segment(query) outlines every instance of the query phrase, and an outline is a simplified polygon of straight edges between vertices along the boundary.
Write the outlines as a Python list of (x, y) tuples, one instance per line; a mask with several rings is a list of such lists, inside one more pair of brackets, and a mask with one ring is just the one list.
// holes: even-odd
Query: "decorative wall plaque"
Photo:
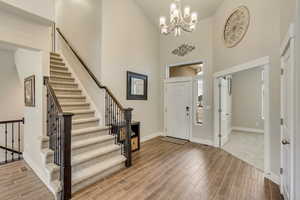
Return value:
[(196, 47), (192, 45), (186, 44), (184, 44), (180, 46), (179, 47), (172, 51), (172, 54), (183, 57), (184, 56), (193, 51)]
[(235, 10), (229, 17), (226, 22), (224, 30), (224, 39), (226, 47), (231, 48), (232, 48), (239, 44), (242, 40), (246, 34), (250, 23), (250, 13), (248, 8), (244, 6), (242, 6), (235, 9)]

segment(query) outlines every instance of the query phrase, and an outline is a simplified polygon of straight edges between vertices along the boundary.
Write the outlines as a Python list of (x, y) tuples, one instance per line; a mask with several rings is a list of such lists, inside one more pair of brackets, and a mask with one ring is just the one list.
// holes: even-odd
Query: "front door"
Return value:
[(293, 126), (292, 122), (293, 114), (293, 82), (292, 61), (291, 50), (290, 45), (285, 52), (281, 59), (282, 66), (281, 87), (281, 191), (286, 200), (292, 200), (291, 193), (292, 195), (292, 189), (293, 177), (292, 173), (293, 169), (293, 155), (292, 150), (293, 140)]
[(192, 103), (192, 81), (170, 82), (166, 83), (166, 97), (167, 125), (167, 136), (173, 137), (175, 138), (184, 139), (188, 140), (190, 135), (191, 130), (191, 125)]
[(220, 112), (221, 122), (221, 138), (220, 136), (221, 143), (220, 141), (221, 146), (225, 145), (228, 141), (231, 133), (232, 111), (232, 106), (231, 87), (231, 76), (228, 76), (220, 78), (220, 90), (221, 97), (220, 95), (221, 101), (220, 100), (221, 106)]

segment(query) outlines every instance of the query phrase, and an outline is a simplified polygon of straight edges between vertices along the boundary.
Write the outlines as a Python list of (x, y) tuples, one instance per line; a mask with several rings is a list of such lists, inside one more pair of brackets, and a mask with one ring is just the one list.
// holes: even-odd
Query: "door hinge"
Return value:
[(280, 125), (283, 126), (284, 124), (284, 119), (282, 117), (280, 120)]
[(281, 68), (281, 75), (284, 75), (284, 70), (285, 69)]
[(223, 136), (220, 134), (217, 136), (221, 138)]
[(218, 85), (219, 88), (222, 88), (220, 87), (222, 86), (220, 82)]
[(222, 109), (218, 109), (218, 112), (221, 113), (222, 111)]
[(280, 168), (280, 173), (282, 176), (283, 172), (283, 168)]

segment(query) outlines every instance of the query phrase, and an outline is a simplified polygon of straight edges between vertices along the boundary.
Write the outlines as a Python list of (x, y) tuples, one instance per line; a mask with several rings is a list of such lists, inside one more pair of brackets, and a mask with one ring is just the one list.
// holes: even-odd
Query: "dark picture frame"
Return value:
[(28, 107), (35, 107), (35, 77), (33, 74), (32, 76), (25, 78), (24, 83), (24, 96), (25, 106)]
[[(148, 100), (148, 76), (146, 75), (141, 74), (128, 71), (127, 72), (127, 100)], [(135, 80), (142, 80), (143, 82), (143, 87), (142, 94), (135, 94), (133, 90), (132, 92), (133, 85)]]

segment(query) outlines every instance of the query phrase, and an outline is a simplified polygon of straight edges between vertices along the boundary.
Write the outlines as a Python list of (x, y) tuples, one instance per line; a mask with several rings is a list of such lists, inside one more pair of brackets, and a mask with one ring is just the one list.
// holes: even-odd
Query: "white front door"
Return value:
[(221, 114), (221, 138), (220, 136), (221, 143), (220, 141), (221, 146), (225, 145), (228, 142), (230, 134), (231, 134), (232, 112), (232, 106), (231, 87), (231, 76), (226, 76), (228, 77), (221, 78), (220, 81), (220, 90), (221, 97), (220, 95), (221, 101), (220, 100), (221, 106)]
[(167, 136), (173, 137), (175, 138), (184, 139), (188, 140), (190, 135), (191, 130), (191, 125), (192, 103), (192, 81), (184, 81), (182, 82), (168, 82), (166, 85), (166, 94), (167, 128)]
[(293, 174), (292, 175), (293, 169), (293, 126), (292, 122), (293, 116), (293, 80), (292, 63), (291, 48), (289, 47), (282, 56), (281, 61), (282, 66), (281, 87), (281, 169), (281, 191), (286, 200), (293, 200), (292, 194)]

